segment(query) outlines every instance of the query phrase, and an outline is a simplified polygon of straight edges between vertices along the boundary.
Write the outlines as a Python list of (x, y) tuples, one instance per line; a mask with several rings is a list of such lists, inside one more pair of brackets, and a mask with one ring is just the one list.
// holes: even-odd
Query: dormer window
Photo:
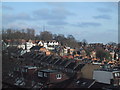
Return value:
[(19, 68), (17, 67), (13, 69), (15, 70), (13, 71), (19, 71)]
[(62, 75), (61, 74), (57, 74), (56, 77), (57, 79), (61, 79), (62, 77)]
[(114, 73), (115, 78), (118, 77), (120, 77), (120, 73), (118, 72), (119, 73)]
[(27, 69), (22, 69), (22, 72), (27, 72)]
[(117, 73), (118, 77), (120, 77), (120, 73)]
[(117, 77), (117, 73), (115, 73), (115, 77)]
[(43, 72), (38, 72), (38, 76), (40, 77), (43, 77)]
[(47, 77), (47, 73), (44, 73), (44, 77)]

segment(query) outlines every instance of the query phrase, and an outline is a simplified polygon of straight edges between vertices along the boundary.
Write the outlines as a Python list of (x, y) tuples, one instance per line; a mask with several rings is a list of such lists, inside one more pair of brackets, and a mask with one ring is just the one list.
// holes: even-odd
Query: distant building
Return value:
[(30, 48), (36, 45), (31, 42), (26, 42), (25, 47), (25, 50), (26, 48), (27, 52), (30, 52)]
[(46, 42), (42, 41), (39, 41), (38, 44), (39, 45), (44, 47), (49, 50), (54, 50), (56, 45), (57, 46), (60, 44), (58, 42), (54, 41), (50, 41)]
[(7, 48), (7, 44), (2, 40), (2, 50), (5, 50)]
[(91, 53), (91, 58), (96, 58), (96, 53), (97, 52), (93, 51)]

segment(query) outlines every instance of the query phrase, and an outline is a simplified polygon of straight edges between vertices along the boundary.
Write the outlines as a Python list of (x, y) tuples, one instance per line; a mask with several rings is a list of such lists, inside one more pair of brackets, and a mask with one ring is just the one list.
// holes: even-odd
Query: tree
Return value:
[(67, 38), (67, 42), (66, 40), (67, 45), (73, 48), (75, 48), (79, 46), (77, 42), (73, 36), (74, 35), (68, 35)]
[(76, 56), (76, 52), (74, 51), (72, 55), (73, 55), (73, 58), (75, 54)]
[(72, 36), (74, 35), (69, 35), (68, 34), (67, 39), (74, 40), (76, 39)]
[(62, 44), (60, 45), (65, 45), (66, 43), (66, 39), (64, 35), (62, 34), (60, 34), (56, 36), (55, 35), (54, 39), (59, 42)]
[(88, 57), (89, 55), (90, 57), (90, 50), (89, 49), (85, 49), (85, 51)]
[(87, 44), (87, 40), (85, 39), (83, 39), (82, 42), (85, 47)]
[(51, 33), (47, 31), (44, 31), (40, 33), (40, 36), (41, 40), (48, 41), (49, 40), (53, 40), (53, 36), (52, 33)]
[(57, 36), (57, 34), (53, 34), (53, 39), (55, 40)]
[(27, 32), (26, 35), (27, 33), (27, 37), (28, 41), (30, 39), (34, 40), (32, 39), (36, 39), (34, 38), (35, 36), (35, 30), (33, 29), (27, 28)]
[(35, 37), (35, 30), (33, 29), (28, 28), (27, 30), (26, 28), (26, 33), (24, 29), (20, 30), (16, 30), (10, 29), (2, 30), (2, 36), (3, 38), (2, 37), (3, 40), (8, 39), (12, 39), (10, 40), (17, 39), (23, 39), (27, 40), (32, 39), (32, 41)]
[(96, 50), (96, 57), (99, 58), (101, 59), (99, 60), (103, 60), (104, 58), (108, 60), (109, 58), (110, 60), (111, 55), (109, 54), (110, 53), (101, 48), (100, 48)]
[(35, 38), (35, 40), (41, 40), (40, 37), (40, 35), (36, 35)]
[(118, 45), (114, 42), (109, 42), (108, 45)]

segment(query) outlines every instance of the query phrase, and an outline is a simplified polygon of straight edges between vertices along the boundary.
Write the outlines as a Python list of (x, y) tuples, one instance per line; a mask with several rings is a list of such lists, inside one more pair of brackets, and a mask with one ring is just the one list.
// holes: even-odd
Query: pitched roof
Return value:
[(75, 87), (78, 88), (90, 88), (92, 85), (93, 84), (95, 83), (95, 80), (91, 79), (82, 78), (78, 79), (75, 83)]
[(50, 73), (59, 72), (57, 70), (47, 69), (43, 70), (40, 71)]
[(41, 47), (42, 49), (42, 46), (34, 46), (29, 49), (31, 50), (40, 50)]

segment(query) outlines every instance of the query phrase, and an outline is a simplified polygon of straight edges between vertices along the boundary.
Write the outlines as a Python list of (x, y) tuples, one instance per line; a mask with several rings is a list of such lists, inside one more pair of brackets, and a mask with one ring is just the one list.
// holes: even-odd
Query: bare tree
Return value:
[(53, 37), (52, 33), (51, 33), (47, 31), (43, 31), (45, 32), (41, 32), (40, 35), (41, 40), (45, 40), (46, 41), (54, 39), (53, 38)]

